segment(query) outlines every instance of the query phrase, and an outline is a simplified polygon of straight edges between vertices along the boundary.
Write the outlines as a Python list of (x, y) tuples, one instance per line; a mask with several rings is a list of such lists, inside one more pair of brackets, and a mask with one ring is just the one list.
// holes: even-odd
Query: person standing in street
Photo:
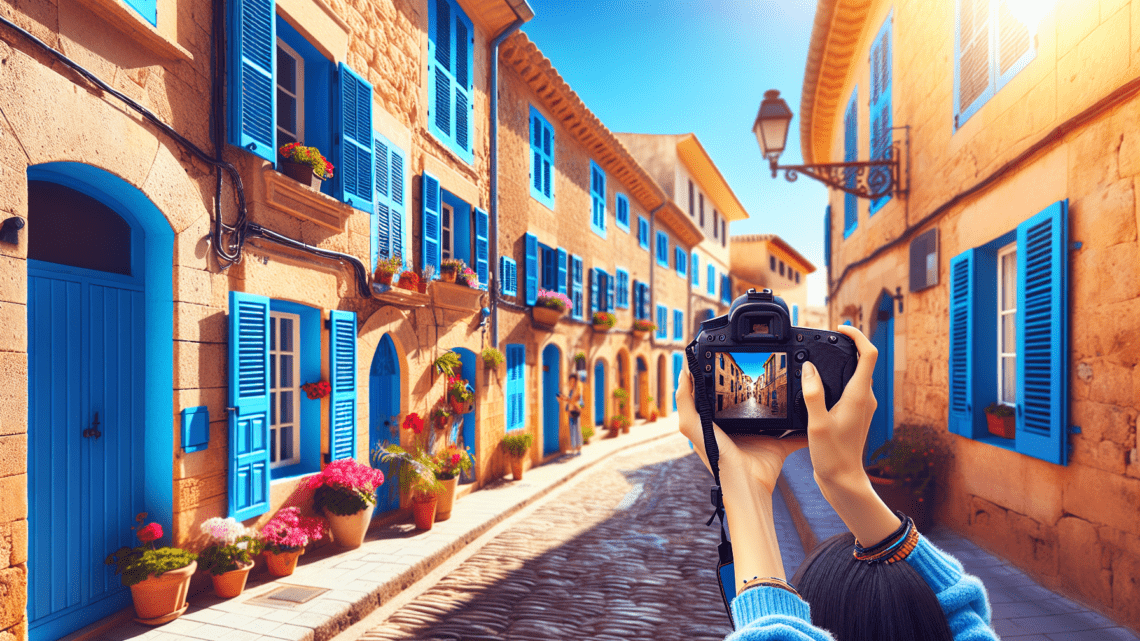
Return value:
[(580, 426), (581, 403), (582, 397), (579, 377), (575, 372), (568, 375), (568, 391), (566, 395), (557, 395), (558, 400), (566, 403), (566, 410), (569, 416), (570, 448), (575, 454), (579, 454), (582, 446), (582, 434)]

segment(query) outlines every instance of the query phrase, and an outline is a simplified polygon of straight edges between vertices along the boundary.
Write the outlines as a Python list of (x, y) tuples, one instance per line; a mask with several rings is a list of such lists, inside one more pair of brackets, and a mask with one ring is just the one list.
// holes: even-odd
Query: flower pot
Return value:
[(931, 526), (931, 492), (927, 491), (924, 495), (916, 496), (909, 485), (900, 480), (876, 476), (869, 472), (868, 476), (876, 492), (886, 505), (893, 510), (900, 510), (905, 514), (913, 519), (916, 526), (920, 531)]
[(449, 398), (449, 404), (454, 414), (459, 415), (470, 413), (474, 410), (474, 402), (465, 402), (453, 398)]
[(560, 310), (552, 308), (540, 306), (534, 306), (532, 309), (532, 316), (535, 323), (551, 327), (557, 324), (565, 313), (565, 310)]
[(419, 283), (414, 284), (410, 281), (402, 279), (398, 281), (396, 286), (406, 290), (414, 292), (418, 290), (419, 286)]
[(215, 594), (221, 598), (231, 598), (239, 596), (244, 590), (249, 573), (254, 566), (252, 562), (245, 566), (219, 575), (210, 574), (213, 584)]
[(422, 280), (417, 284), (417, 289), (418, 293), (425, 294), (427, 293), (428, 282), (426, 280)]
[(269, 551), (265, 551), (267, 563), (267, 567), (271, 575), (279, 577), (290, 576), (294, 571), (298, 561), (298, 557), (304, 553), (304, 548), (300, 548), (296, 550), (278, 553), (274, 553)]
[(376, 273), (376, 281), (383, 285), (389, 286), (392, 284), (394, 273), (381, 271)]
[(130, 587), (133, 601), (137, 616), (136, 621), (146, 625), (159, 625), (170, 621), (181, 615), (188, 606), (186, 599), (191, 578), (197, 568), (197, 562), (195, 561), (186, 567), (168, 571), (158, 576), (152, 575), (146, 579)]
[(334, 542), (341, 548), (354, 549), (361, 546), (365, 537), (375, 507), (375, 503), (353, 514), (344, 516), (334, 514), (326, 509), (324, 511), (325, 516), (329, 523)]
[(427, 500), (417, 499), (412, 501), (412, 506), (415, 524), (416, 528), (422, 530), (431, 530), (436, 517), (436, 513), (438, 497), (434, 495)]
[(988, 431), (992, 434), (1005, 438), (1011, 439), (1015, 437), (1016, 427), (1016, 416), (998, 416), (987, 413), (986, 415)]
[(649, 334), (649, 330), (636, 330), (636, 329), (631, 332), (636, 340), (645, 340)]
[(513, 478), (516, 481), (522, 480), (524, 471), (523, 458), (512, 458), (511, 462), (511, 466)]
[(595, 332), (607, 332), (612, 328), (608, 325), (604, 324), (598, 324), (596, 323), (592, 325)]
[(302, 163), (298, 163), (288, 159), (283, 159), (279, 164), (282, 173), (314, 189), (319, 190), (322, 179), (314, 173), (311, 166)]
[(456, 269), (452, 268), (445, 268), (447, 267), (441, 269), (440, 274), (440, 278), (445, 282), (452, 283), (456, 283), (457, 273)]
[(435, 521), (443, 521), (449, 519), (454, 503), (456, 490), (458, 482), (458, 477), (453, 477), (449, 479), (440, 479), (443, 489), (438, 498), (435, 516)]

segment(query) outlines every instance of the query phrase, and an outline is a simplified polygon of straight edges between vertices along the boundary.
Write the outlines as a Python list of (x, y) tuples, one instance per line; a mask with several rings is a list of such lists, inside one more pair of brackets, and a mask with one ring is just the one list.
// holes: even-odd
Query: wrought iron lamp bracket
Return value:
[(909, 153), (909, 125), (893, 129), (904, 129), (906, 134), (902, 140), (895, 140), (884, 152), (883, 158), (877, 160), (803, 165), (778, 165), (776, 159), (770, 159), (770, 168), (774, 179), (780, 171), (784, 171), (786, 180), (794, 183), (801, 174), (822, 182), (832, 188), (866, 199), (875, 199), (896, 195), (906, 196), (909, 191), (909, 172), (903, 173), (902, 158)]

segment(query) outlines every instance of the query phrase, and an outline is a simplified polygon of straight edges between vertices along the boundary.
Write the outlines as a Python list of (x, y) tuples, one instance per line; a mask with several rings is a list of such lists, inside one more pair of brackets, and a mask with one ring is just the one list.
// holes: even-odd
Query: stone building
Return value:
[(822, 327), (826, 310), (809, 307), (808, 301), (806, 275), (816, 272), (816, 267), (782, 238), (774, 234), (752, 234), (733, 236), (730, 240), (732, 263), (729, 267), (740, 288), (770, 289), (787, 304), (792, 325)]
[[(798, 117), (804, 161), (817, 163), (881, 157), (894, 142), (902, 159), (902, 192), (870, 202), (832, 190), (826, 218), (831, 322), (851, 321), (871, 337), (880, 352), (874, 380), (879, 405), (868, 446), (871, 450), (901, 425), (929, 426), (946, 433), (953, 462), (937, 478), (936, 519), (1008, 558), (1050, 586), (1096, 605), (1127, 625), (1140, 628), (1140, 465), (1137, 437), (1140, 307), (1137, 189), (1140, 185), (1140, 33), (1136, 29), (1140, 6), (1130, 1), (1092, 3), (1068, 0), (1032, 5), (1039, 15), (1016, 14), (998, 0), (951, 3), (826, 0), (817, 9)], [(988, 432), (985, 409), (995, 402), (1016, 408), (1016, 435), (1009, 439)]]

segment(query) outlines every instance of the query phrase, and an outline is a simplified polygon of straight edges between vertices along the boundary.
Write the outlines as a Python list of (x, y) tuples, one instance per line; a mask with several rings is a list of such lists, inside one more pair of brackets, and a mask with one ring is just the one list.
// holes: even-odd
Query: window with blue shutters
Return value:
[(650, 232), (648, 220), (646, 218), (639, 216), (638, 219), (638, 238), (640, 247), (648, 251), (650, 248)]
[(531, 196), (551, 209), (554, 209), (554, 187), (553, 183), (554, 163), (554, 137), (553, 128), (545, 117), (531, 105), (530, 110), (530, 192)]
[(565, 294), (568, 292), (568, 254), (563, 248), (558, 248), (556, 252), (557, 270), (557, 292)]
[(557, 283), (558, 267), (556, 257), (556, 250), (543, 244), (539, 243), (539, 253), (541, 265), (540, 267), (541, 281), (540, 285), (542, 289), (550, 291), (557, 291)]
[(584, 318), (583, 283), (583, 264), (581, 256), (573, 256), (571, 260), (571, 270), (572, 290), (571, 294), (573, 303), (573, 318), (580, 320)]
[(961, 0), (957, 5), (955, 50), (954, 101), (954, 130), (958, 129), (996, 93), (1035, 58), (1034, 38), (1025, 25), (1019, 21), (1002, 0)]
[[(892, 82), (893, 70), (892, 17), (888, 17), (881, 28), (872, 46), (870, 54), (870, 142), (871, 160), (886, 160), (891, 153), (892, 131)], [(869, 207), (869, 215), (873, 215), (891, 199), (889, 195), (871, 201)], [(890, 170), (886, 168), (871, 169), (884, 180), (889, 179)]]
[(630, 307), (630, 292), (629, 271), (620, 268), (616, 268), (616, 308), (627, 309)]
[(512, 259), (504, 256), (500, 257), (499, 278), (502, 295), (517, 296), (517, 267), (516, 262)]
[(374, 185), (373, 139), (372, 130), (372, 86), (343, 63), (338, 65), (338, 79), (334, 112), (336, 119), (333, 161), (335, 166), (334, 178), (337, 198), (357, 209), (368, 212), (373, 212)]
[(228, 4), (227, 70), (228, 128), (229, 142), (273, 163), (277, 159), (276, 138), (276, 25), (274, 0), (231, 0)]
[(406, 224), (407, 211), (406, 206), (407, 199), (405, 179), (406, 156), (404, 151), (395, 146), (386, 138), (379, 134), (374, 134), (375, 181), (376, 192), (370, 248), (371, 252), (371, 264), (374, 269), (378, 260), (398, 257), (406, 259), (408, 255), (404, 241), (409, 237)]
[(524, 252), (525, 256), (524, 263), (524, 272), (525, 301), (527, 305), (533, 305), (536, 303), (540, 276), (538, 272), (538, 245), (537, 238), (534, 234), (526, 233), (524, 240)]
[(356, 455), (357, 414), (356, 355), (357, 324), (355, 312), (331, 310), (329, 322), (329, 382), (331, 387), (329, 423), (330, 427), (329, 452), (331, 460), (350, 459)]
[(675, 255), (674, 261), (677, 275), (682, 278), (687, 278), (687, 266), (688, 252), (679, 245), (676, 246), (674, 251)]
[(524, 344), (507, 344), (506, 349), (507, 371), (507, 380), (505, 388), (506, 399), (506, 431), (513, 431), (525, 428), (525, 363), (526, 349)]
[(434, 278), (438, 278), (441, 264), (441, 215), (442, 201), (440, 185), (438, 179), (425, 171), (421, 176), (422, 204), (422, 228), (421, 251), (422, 267), (432, 266), (436, 272)]
[(684, 339), (684, 311), (675, 308), (673, 315), (673, 340), (680, 341)]
[(590, 312), (591, 316), (595, 313), (599, 311), (599, 300), (600, 296), (599, 287), (599, 270), (590, 267), (589, 272), (589, 280)]
[(708, 295), (715, 297), (717, 284), (716, 279), (716, 271), (714, 266), (710, 264), (707, 268), (707, 279), (706, 286)]
[(590, 164), (591, 222), (591, 229), (602, 238), (606, 238), (606, 177), (604, 171), (591, 159)]
[(624, 194), (619, 193), (615, 195), (615, 221), (618, 228), (628, 233), (630, 230), (630, 225), (629, 202), (628, 197)]
[(229, 446), (228, 480), (229, 492), (229, 516), (243, 520), (265, 513), (269, 510), (270, 456), (269, 432), (270, 418), (270, 300), (265, 297), (231, 290), (229, 298), (228, 402)]
[(474, 162), (472, 141), (474, 133), (473, 98), (473, 44), (474, 30), (471, 21), (455, 0), (428, 0), (428, 64), (426, 81), (428, 86), (428, 119), (430, 132), (468, 163)]
[(692, 263), (691, 267), (692, 279), (691, 283), (693, 287), (699, 287), (699, 261), (698, 254), (694, 251), (692, 254)]
[(656, 256), (657, 264), (663, 267), (669, 268), (668, 245), (668, 237), (666, 233), (662, 231), (658, 231), (656, 234)]
[(731, 280), (729, 274), (723, 274), (721, 277), (721, 301), (727, 304), (732, 302)]
[(615, 277), (607, 272), (603, 272), (605, 279), (605, 289), (604, 287), (606, 302), (605, 311), (609, 311), (612, 312), (616, 307), (616, 286)]
[(272, 480), (314, 472), (320, 470), (321, 428), (321, 401), (309, 399), (300, 387), (304, 382), (322, 379), (321, 352), (321, 313), (319, 309), (287, 301), (271, 300), (269, 337), (270, 381), (269, 461)]
[(665, 340), (668, 336), (668, 310), (666, 306), (659, 304), (656, 307), (657, 325), (656, 338), (660, 340)]
[(126, 0), (127, 4), (146, 20), (153, 26), (157, 26), (157, 5), (156, 0)]
[[(857, 104), (856, 99), (858, 91), (857, 86), (852, 93), (844, 115), (844, 162), (853, 162), (857, 160)], [(856, 230), (858, 219), (858, 200), (856, 196), (850, 193), (844, 193), (844, 239), (848, 237)], [(845, 183), (848, 188), (855, 189), (858, 169), (848, 167), (845, 171)]]
[(482, 288), (487, 288), (489, 284), (489, 220), (488, 213), (480, 208), (474, 208), (474, 215), (475, 219), (474, 268)]
[[(1066, 465), (1069, 424), (1068, 231), (1067, 201), (1060, 200), (1001, 237), (955, 256), (950, 263), (949, 348), (949, 393), (948, 426), (952, 433), (1008, 448), (1056, 464)], [(1015, 438), (1007, 439), (988, 433), (984, 408), (995, 401), (1015, 408)]]

